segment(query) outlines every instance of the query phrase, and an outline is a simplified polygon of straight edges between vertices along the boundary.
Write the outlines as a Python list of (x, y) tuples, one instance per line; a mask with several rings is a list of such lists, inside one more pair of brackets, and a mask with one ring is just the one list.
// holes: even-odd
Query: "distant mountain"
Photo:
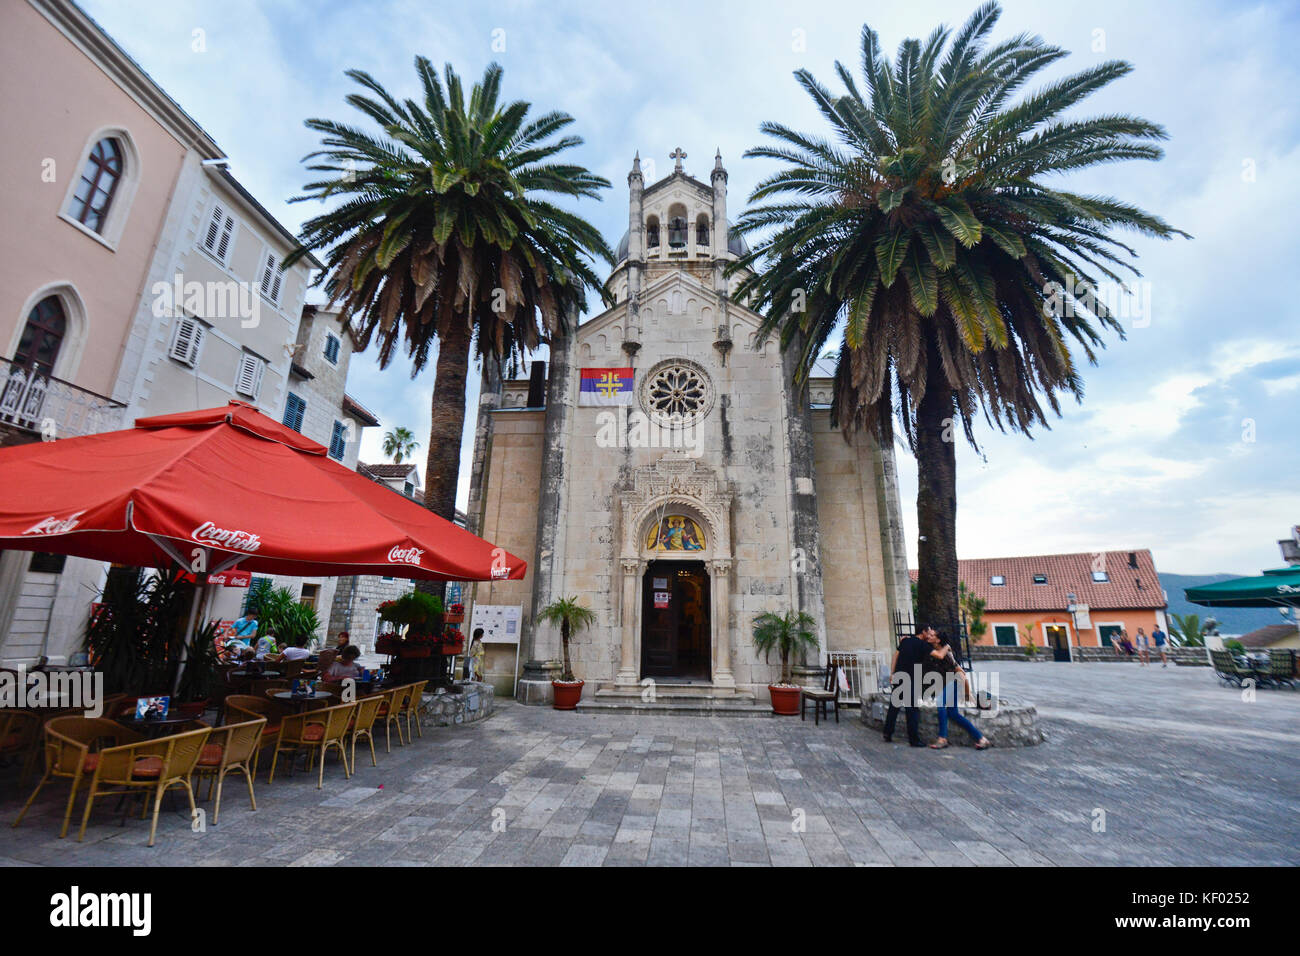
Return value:
[(1226, 635), (1240, 635), (1264, 626), (1281, 623), (1282, 619), (1277, 610), (1272, 608), (1215, 608), (1196, 605), (1187, 601), (1184, 593), (1186, 589), (1233, 579), (1241, 575), (1221, 574), (1187, 575), (1160, 572), (1159, 576), (1161, 583), (1167, 594), (1168, 605), (1167, 613), (1186, 614), (1198, 614), (1202, 620), (1212, 616), (1218, 621), (1220, 633)]

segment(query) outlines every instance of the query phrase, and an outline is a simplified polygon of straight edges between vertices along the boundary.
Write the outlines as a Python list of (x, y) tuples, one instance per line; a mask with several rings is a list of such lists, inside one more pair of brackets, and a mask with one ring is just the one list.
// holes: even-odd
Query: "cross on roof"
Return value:
[(682, 147), (677, 147), (674, 152), (669, 154), (669, 158), (673, 158), (675, 161), (675, 171), (682, 172), (682, 160), (687, 157), (687, 153), (680, 148)]

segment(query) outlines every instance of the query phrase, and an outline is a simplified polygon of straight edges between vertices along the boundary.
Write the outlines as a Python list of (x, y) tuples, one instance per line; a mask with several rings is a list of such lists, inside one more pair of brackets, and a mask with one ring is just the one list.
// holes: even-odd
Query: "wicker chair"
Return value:
[(1293, 688), (1295, 687), (1295, 665), (1294, 651), (1284, 648), (1269, 648), (1269, 665), (1267, 676), (1269, 682), (1277, 685), (1285, 684)]
[(1241, 686), (1242, 682), (1247, 679), (1255, 679), (1256, 675), (1253, 669), (1238, 663), (1230, 652), (1226, 650), (1211, 650), (1210, 654), (1214, 672), (1221, 680)]
[(195, 768), (195, 773), (201, 777), (208, 776), (208, 799), (212, 798), (212, 789), (215, 782), (216, 795), (212, 821), (214, 825), (218, 823), (224, 777), (229, 773), (237, 771), (242, 772), (247, 782), (252, 810), (256, 810), (253, 779), (256, 771), (256, 760), (262, 745), (263, 732), (268, 722), (264, 716), (240, 723), (228, 724), (212, 731)]
[(190, 780), (211, 732), (211, 728), (203, 728), (151, 740), (141, 741), (105, 749), (99, 753), (84, 811), (78, 841), (83, 840), (95, 799), (104, 796), (141, 792), (153, 795), (153, 809), (148, 846), (154, 845), (159, 812), (164, 792), (174, 786), (183, 787), (189, 799), (192, 818), (196, 808), (193, 791)]
[(357, 706), (354, 702), (286, 717), (283, 721), (272, 761), (269, 781), (273, 781), (279, 753), (290, 752), (289, 764), (291, 773), (293, 761), (299, 751), (306, 751), (309, 756), (308, 770), (318, 756), (320, 760), (318, 779), (318, 789), (322, 788), (325, 757), (330, 747), (337, 747), (345, 772), (345, 777), (350, 778), (351, 774), (344, 742), (352, 716)]
[(0, 710), (0, 757), (13, 758), (22, 765), (19, 778), (19, 786), (24, 785), (28, 780), (40, 750), (42, 719), (36, 712), (28, 710)]
[(373, 695), (381, 701), (376, 719), (384, 724), (386, 736), (386, 752), (391, 753), (391, 729), (395, 725), (399, 732), (399, 745), (404, 745), (401, 722), (400, 722), (402, 706), (408, 687), (404, 685)]
[(413, 721), (417, 736), (423, 737), (419, 719), (419, 709), (422, 704), (423, 689), (427, 685), (427, 681), (421, 681), (407, 686), (405, 698), (397, 697), (400, 704), (399, 715), (406, 720), (406, 737), (408, 742), (414, 739), (411, 730)]
[(229, 695), (226, 700), (226, 722), (246, 722), (262, 718), (266, 720), (262, 733), (262, 740), (258, 747), (258, 754), (254, 755), (252, 771), (255, 777), (259, 766), (261, 749), (277, 744), (282, 722), (286, 718), (293, 715), (292, 708), (278, 701), (261, 696), (247, 695)]
[(100, 752), (104, 745), (113, 746), (143, 740), (142, 735), (107, 718), (91, 718), (67, 716), (52, 718), (45, 723), (44, 733), (45, 773), (14, 822), (15, 827), (19, 824), (43, 787), (52, 776), (71, 779), (72, 785), (59, 838), (66, 837), (77, 793), (83, 779), (94, 773), (100, 759)]
[(353, 773), (356, 768), (356, 745), (358, 739), (364, 737), (369, 746), (372, 758), (372, 766), (377, 766), (373, 737), (373, 727), (381, 707), (385, 700), (385, 695), (375, 695), (361, 700), (357, 702), (354, 716), (347, 732), (350, 749), (350, 757)]

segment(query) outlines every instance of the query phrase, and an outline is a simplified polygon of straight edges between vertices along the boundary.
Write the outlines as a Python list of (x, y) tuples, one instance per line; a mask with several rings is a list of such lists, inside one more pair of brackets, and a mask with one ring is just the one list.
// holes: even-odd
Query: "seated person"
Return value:
[(287, 646), (283, 650), (275, 659), (279, 661), (304, 661), (311, 656), (306, 646), (306, 637), (298, 637), (292, 646)]
[(266, 635), (258, 639), (255, 646), (255, 656), (257, 660), (265, 660), (278, 654), (278, 650), (274, 633), (269, 631)]
[(362, 669), (356, 662), (360, 655), (360, 649), (354, 645), (348, 645), (341, 650), (337, 657), (324, 672), (323, 679), (330, 682), (343, 680), (349, 678), (360, 679)]

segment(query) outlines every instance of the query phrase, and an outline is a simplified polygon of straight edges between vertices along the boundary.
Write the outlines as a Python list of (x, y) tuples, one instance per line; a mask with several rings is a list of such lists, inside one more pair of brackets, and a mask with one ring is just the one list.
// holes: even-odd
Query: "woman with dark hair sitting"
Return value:
[(936, 647), (931, 653), (935, 669), (942, 675), (943, 681), (938, 711), (939, 737), (930, 745), (932, 749), (946, 749), (949, 745), (947, 735), (948, 723), (950, 719), (963, 729), (976, 741), (975, 749), (982, 750), (992, 746), (989, 741), (970, 720), (960, 713), (957, 703), (957, 677), (961, 679), (968, 698), (973, 699), (968, 680), (964, 671), (957, 662), (948, 633), (940, 631), (938, 637)]

